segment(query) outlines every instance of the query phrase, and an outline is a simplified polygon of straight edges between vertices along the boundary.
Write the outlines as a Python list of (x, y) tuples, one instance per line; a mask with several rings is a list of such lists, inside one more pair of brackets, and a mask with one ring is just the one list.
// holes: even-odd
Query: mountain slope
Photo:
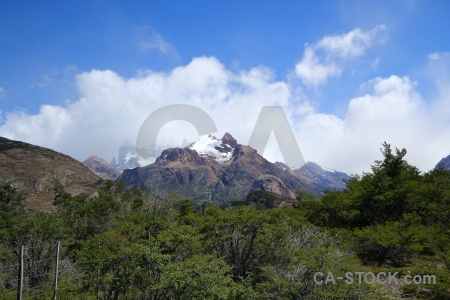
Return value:
[(78, 161), (68, 156), (46, 148), (36, 146), (29, 144), (0, 137), (0, 179), (5, 180), (11, 180), (16, 187), (28, 193), (27, 204), (32, 207), (43, 209), (50, 207), (51, 202), (55, 195), (55, 186), (60, 183), (64, 186), (66, 191), (74, 195), (82, 193), (86, 193), (90, 194), (94, 192), (95, 183), (98, 181), (99, 177), (92, 173), (88, 168)]
[[(209, 135), (201, 136), (199, 141), (187, 147), (181, 148), (171, 148), (163, 151), (154, 164), (145, 167), (125, 170), (119, 178), (128, 186), (142, 186), (152, 189), (160, 189), (199, 201), (204, 200), (221, 203), (244, 199), (249, 192), (258, 190), (270, 192), (289, 198), (295, 198), (297, 190), (301, 189), (318, 194), (327, 186), (326, 178), (331, 183), (330, 176), (326, 177), (322, 173), (319, 181), (315, 178), (311, 178), (299, 171), (292, 170), (280, 163), (273, 164), (258, 154), (256, 150), (248, 146), (241, 145), (227, 132), (221, 140)], [(312, 164), (305, 169), (311, 174), (317, 175), (319, 171), (312, 172)], [(337, 189), (344, 187), (337, 183), (337, 178), (333, 187)]]
[(91, 156), (83, 162), (83, 166), (84, 165), (89, 168), (92, 172), (103, 179), (108, 180), (114, 180), (118, 178), (120, 176), (121, 172), (116, 168), (115, 168), (111, 165), (105, 160), (99, 157), (95, 156)]
[(300, 168), (295, 170), (298, 176), (308, 182), (313, 186), (315, 191), (322, 191), (326, 189), (331, 190), (340, 190), (346, 188), (345, 180), (349, 180), (351, 177), (346, 173), (333, 170), (328, 170), (323, 168), (317, 164), (312, 162), (308, 162)]

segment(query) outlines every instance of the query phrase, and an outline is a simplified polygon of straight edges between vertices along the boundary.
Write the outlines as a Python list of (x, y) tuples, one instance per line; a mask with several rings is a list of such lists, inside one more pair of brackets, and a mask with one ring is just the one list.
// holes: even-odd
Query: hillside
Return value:
[(2, 180), (10, 180), (19, 189), (28, 193), (27, 200), (27, 206), (43, 209), (49, 208), (51, 202), (55, 195), (55, 188), (59, 183), (64, 186), (65, 190), (73, 195), (84, 193), (92, 194), (95, 190), (95, 184), (99, 178), (80, 162), (68, 156), (46, 148), (36, 146), (29, 144), (0, 137), (0, 176)]

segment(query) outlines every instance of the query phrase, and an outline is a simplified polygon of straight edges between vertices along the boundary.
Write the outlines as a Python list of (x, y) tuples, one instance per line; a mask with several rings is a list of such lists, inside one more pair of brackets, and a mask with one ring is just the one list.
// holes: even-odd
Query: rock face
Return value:
[(27, 202), (28, 206), (40, 209), (47, 209), (51, 207), (51, 202), (55, 196), (55, 188), (59, 183), (63, 185), (66, 191), (74, 195), (82, 193), (92, 194), (95, 190), (95, 185), (99, 178), (80, 162), (68, 156), (46, 148), (36, 146), (29, 144), (0, 137), (0, 178), (3, 180), (11, 180), (16, 187), (28, 193)]
[(222, 138), (221, 140), (224, 145), (228, 145), (234, 148), (238, 145), (237, 141), (227, 132)]
[(115, 180), (120, 176), (121, 172), (117, 169), (112, 166), (105, 160), (99, 157), (95, 156), (91, 156), (86, 160), (82, 164), (89, 168), (92, 172), (101, 178), (107, 180)]
[[(209, 201), (221, 204), (233, 201), (243, 200), (251, 191), (267, 191), (288, 198), (295, 198), (298, 189), (302, 189), (319, 195), (325, 186), (332, 183), (331, 188), (343, 188), (344, 182), (338, 183), (338, 177), (345, 173), (336, 172), (337, 176), (333, 177), (317, 165), (307, 165), (306, 169), (293, 170), (280, 163), (273, 164), (258, 154), (256, 150), (248, 146), (238, 144), (228, 132), (221, 140), (209, 135), (202, 136), (199, 141), (185, 148), (171, 148), (163, 151), (154, 164), (145, 167), (125, 170), (119, 178), (128, 186), (145, 187), (149, 189), (160, 189), (199, 201)], [(320, 175), (318, 169), (313, 169), (317, 166), (321, 171)]]

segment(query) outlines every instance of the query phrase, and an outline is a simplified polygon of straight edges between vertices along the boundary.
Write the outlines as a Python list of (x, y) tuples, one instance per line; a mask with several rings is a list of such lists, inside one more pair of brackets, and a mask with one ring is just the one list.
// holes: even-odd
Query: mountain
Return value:
[(442, 164), (443, 164), (443, 165), (446, 170), (450, 170), (450, 155), (449, 155), (446, 157), (441, 159), (439, 163), (436, 165)]
[(27, 205), (39, 209), (46, 209), (51, 206), (51, 202), (55, 196), (55, 187), (60, 184), (65, 187), (65, 190), (73, 195), (83, 193), (92, 194), (95, 190), (95, 185), (99, 178), (80, 162), (68, 156), (46, 148), (36, 146), (29, 144), (0, 137), (0, 179), (5, 180), (11, 180), (17, 188), (28, 193), (27, 199)]
[(96, 156), (90, 156), (88, 159), (83, 162), (83, 166), (84, 165), (89, 168), (92, 172), (103, 179), (108, 180), (115, 180), (120, 176), (121, 172), (116, 168), (109, 164), (108, 162), (101, 158)]
[(119, 153), (117, 163), (114, 157), (111, 163), (111, 166), (115, 168), (121, 172), (126, 169), (130, 169), (142, 166), (139, 162), (138, 156), (136, 152), (136, 148), (133, 144), (132, 146), (128, 141), (125, 141), (124, 145), (122, 145), (119, 149)]
[(300, 177), (311, 183), (316, 191), (322, 191), (326, 189), (331, 190), (340, 190), (346, 188), (345, 180), (349, 180), (351, 178), (348, 174), (334, 170), (324, 168), (315, 163), (311, 162), (307, 162), (305, 165), (295, 171)]
[(178, 194), (199, 201), (203, 200), (219, 203), (242, 200), (252, 191), (265, 191), (274, 193), (287, 198), (295, 198), (298, 189), (302, 189), (319, 195), (324, 188), (339, 189), (345, 186), (339, 179), (344, 173), (326, 171), (314, 164), (308, 164), (298, 170), (292, 170), (281, 163), (273, 164), (257, 153), (256, 149), (239, 144), (228, 132), (220, 140), (210, 135), (204, 135), (195, 143), (183, 148), (171, 148), (164, 150), (154, 163), (145, 167), (124, 170), (119, 179), (129, 186), (143, 186), (149, 189), (160, 189)]

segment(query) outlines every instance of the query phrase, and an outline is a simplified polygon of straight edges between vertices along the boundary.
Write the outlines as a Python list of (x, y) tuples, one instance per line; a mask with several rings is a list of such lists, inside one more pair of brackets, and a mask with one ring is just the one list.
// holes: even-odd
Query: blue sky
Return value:
[[(93, 153), (111, 159), (124, 139), (134, 140), (140, 125), (148, 114), (165, 104), (187, 103), (201, 107), (216, 119), (220, 133), (229, 131), (243, 143), (247, 142), (261, 105), (282, 105), (286, 110), (306, 160), (349, 172), (362, 172), (380, 156), (379, 147), (385, 140), (399, 147), (405, 147), (411, 155), (411, 162), (426, 171), (450, 151), (448, 103), (445, 91), (449, 83), (450, 19), (450, 1), (286, 1), (282, 3), (273, 1), (85, 1), (0, 1), (0, 135), (54, 148), (82, 160)], [(181, 134), (175, 123), (161, 132), (160, 147), (175, 145), (181, 140), (196, 138), (192, 128)], [(272, 160), (280, 158), (273, 140), (264, 156)], [(247, 113), (249, 118), (239, 127), (234, 126)], [(358, 113), (370, 116), (361, 119), (353, 116)], [(233, 101), (247, 104), (231, 106)], [(181, 135), (175, 138), (168, 138), (164, 135)], [(393, 106), (398, 115), (391, 115)]]

